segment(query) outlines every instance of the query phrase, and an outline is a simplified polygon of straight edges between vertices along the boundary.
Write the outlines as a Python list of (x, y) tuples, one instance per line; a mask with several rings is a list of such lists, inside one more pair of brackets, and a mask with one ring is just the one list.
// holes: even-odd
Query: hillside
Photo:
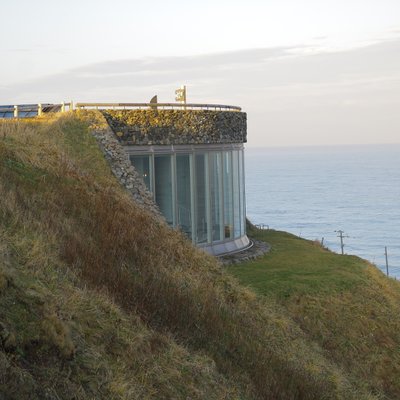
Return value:
[(365, 383), (366, 388), (387, 398), (400, 399), (400, 282), (388, 278), (374, 266), (355, 256), (341, 256), (324, 248), (317, 242), (308, 241), (287, 233), (270, 230), (264, 231), (250, 227), (251, 234), (260, 240), (264, 240), (273, 245), (270, 253), (258, 260), (229, 267), (228, 271), (238, 278), (241, 283), (252, 288), (261, 296), (278, 302), (314, 343), (318, 344), (323, 350), (324, 356), (346, 371), (354, 380)]
[[(315, 283), (298, 284), (299, 277), (279, 268), (286, 263), (276, 264), (276, 283), (284, 276), (286, 282), (262, 287), (253, 284), (256, 292), (241, 285), (214, 259), (197, 250), (179, 233), (136, 204), (116, 181), (90, 132), (91, 128), (101, 129), (104, 122), (95, 112), (21, 122), (7, 121), (0, 124), (0, 391), (6, 399), (338, 399), (362, 399), (397, 398), (398, 388), (394, 380), (381, 381), (381, 374), (388, 371), (379, 367), (368, 372), (374, 379), (367, 379), (362, 360), (349, 356), (374, 344), (374, 354), (392, 348), (393, 358), (385, 357), (387, 369), (392, 368), (398, 354), (400, 340), (394, 333), (398, 323), (399, 287), (359, 260), (359, 283), (349, 265), (340, 268), (347, 271), (335, 279), (339, 285), (325, 285), (330, 278), (316, 269), (313, 279)], [(370, 316), (372, 304), (383, 332), (388, 333), (381, 342), (365, 340), (356, 329), (353, 337), (344, 329), (355, 312)], [(358, 301), (356, 309), (339, 308), (329, 309), (331, 299), (342, 294), (346, 300), (350, 291)], [(269, 237), (272, 257), (286, 242), (278, 235)], [(382, 286), (386, 290), (365, 302), (364, 296)], [(246, 285), (252, 283), (237, 269), (235, 273)], [(336, 353), (326, 344), (325, 336), (332, 347), (344, 349)], [(383, 301), (387, 314), (377, 314)], [(342, 258), (336, 255), (332, 265), (340, 265)], [(308, 264), (313, 269), (313, 253), (309, 254)], [(346, 275), (353, 277), (350, 286), (346, 286)], [(319, 323), (321, 310), (329, 310)], [(258, 265), (268, 261), (268, 254)], [(305, 249), (299, 259), (308, 253)], [(371, 291), (362, 290), (366, 285)]]

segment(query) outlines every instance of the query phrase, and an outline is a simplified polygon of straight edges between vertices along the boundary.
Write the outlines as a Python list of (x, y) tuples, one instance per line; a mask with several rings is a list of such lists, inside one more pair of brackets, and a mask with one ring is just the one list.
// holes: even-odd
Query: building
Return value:
[[(109, 125), (128, 155), (133, 165), (144, 182), (167, 222), (172, 226), (180, 229), (199, 247), (214, 255), (219, 255), (239, 251), (249, 247), (250, 242), (246, 234), (246, 218), (244, 164), (244, 145), (247, 135), (246, 116), (239, 107), (232, 106), (199, 104), (152, 103), (110, 104), (77, 103), (78, 108), (100, 108)], [(66, 106), (73, 110), (72, 103), (7, 106), (0, 106), (0, 118), (27, 118), (39, 115), (45, 112), (56, 112), (65, 111)]]
[(197, 245), (213, 255), (219, 255), (240, 250), (248, 247), (250, 243), (246, 235), (246, 221), (244, 163), (244, 144), (246, 140), (246, 115), (237, 107), (187, 104), (186, 106), (167, 104), (150, 105), (146, 104), (126, 104), (118, 106), (132, 109), (104, 109), (103, 113), (112, 129), (128, 154), (133, 165), (142, 178), (164, 217), (171, 226), (178, 227)]
[[(105, 104), (79, 103), (78, 108), (101, 108), (111, 128), (128, 155), (134, 167), (141, 177), (166, 220), (172, 226), (180, 229), (199, 247), (214, 255), (219, 255), (243, 250), (251, 245), (246, 233), (246, 215), (244, 165), (244, 145), (247, 136), (246, 115), (239, 107), (220, 105), (163, 103)], [(57, 104), (33, 104), (13, 106), (0, 106), (0, 118), (27, 118), (36, 116), (46, 112), (56, 112), (65, 111), (66, 106), (73, 110), (73, 102)]]

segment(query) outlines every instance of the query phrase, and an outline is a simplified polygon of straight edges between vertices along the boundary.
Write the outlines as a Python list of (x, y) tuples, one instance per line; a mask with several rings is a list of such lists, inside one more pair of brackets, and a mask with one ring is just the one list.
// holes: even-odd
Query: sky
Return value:
[(46, 0), (40, 2), (0, 0), (0, 104), (6, 104), (72, 101), (115, 102), (147, 102), (156, 93), (160, 102), (174, 102), (174, 90), (182, 84), (187, 85), (189, 102), (229, 104), (241, 106), (248, 116), (248, 146), (318, 145), (400, 143), (400, 0), (288, 0), (208, 1), (153, 0), (149, 2), (121, 0), (73, 0), (63, 3)]

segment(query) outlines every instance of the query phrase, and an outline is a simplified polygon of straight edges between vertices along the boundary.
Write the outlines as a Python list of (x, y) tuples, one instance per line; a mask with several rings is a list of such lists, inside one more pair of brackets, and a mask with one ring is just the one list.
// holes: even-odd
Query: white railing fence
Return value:
[(165, 109), (188, 110), (203, 110), (226, 111), (234, 111), (238, 112), (242, 109), (239, 107), (230, 105), (210, 104), (181, 103), (180, 103), (76, 103), (76, 108), (81, 109), (147, 109)]

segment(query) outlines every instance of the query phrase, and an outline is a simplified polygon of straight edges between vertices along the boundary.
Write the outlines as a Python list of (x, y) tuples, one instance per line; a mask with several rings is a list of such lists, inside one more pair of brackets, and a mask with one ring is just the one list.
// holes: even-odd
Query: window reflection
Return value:
[(203, 243), (207, 242), (208, 234), (208, 189), (207, 184), (208, 179), (206, 158), (206, 154), (196, 154), (195, 159), (196, 162), (195, 167), (196, 185), (195, 183), (196, 191), (196, 211), (197, 243)]
[(221, 153), (214, 152), (209, 154), (210, 160), (210, 189), (211, 211), (212, 235), (212, 241), (218, 241), (222, 239), (222, 232), (221, 234), (222, 223), (222, 172)]
[(150, 174), (150, 167), (149, 156), (147, 155), (143, 156), (139, 156), (133, 155), (134, 156), (130, 156), (130, 160), (140, 177), (142, 178), (148, 189), (148, 190), (152, 191), (151, 185)]
[(239, 150), (239, 173), (240, 195), (240, 236), (241, 236), (245, 235), (246, 219), (245, 198), (245, 191), (244, 170), (244, 159), (243, 152)]
[(234, 237), (237, 238), (241, 236), (240, 233), (240, 192), (239, 169), (239, 162), (238, 151), (234, 150), (236, 151), (232, 151), (232, 165), (233, 199), (233, 207), (234, 229)]
[(192, 236), (192, 220), (191, 213), (192, 215), (191, 198), (191, 190), (190, 177), (191, 173), (190, 164), (190, 155), (176, 155), (176, 172), (177, 194), (177, 226), (191, 238)]
[(232, 159), (231, 152), (223, 152), (223, 192), (224, 202), (223, 200), (224, 208), (224, 238), (233, 238), (233, 213), (232, 190)]
[(172, 191), (172, 185), (171, 156), (167, 155), (163, 155), (159, 156), (155, 156), (154, 161), (154, 166), (155, 174), (154, 172), (155, 190), (155, 200), (160, 209), (161, 212), (164, 216), (169, 224), (173, 225), (173, 214)]

